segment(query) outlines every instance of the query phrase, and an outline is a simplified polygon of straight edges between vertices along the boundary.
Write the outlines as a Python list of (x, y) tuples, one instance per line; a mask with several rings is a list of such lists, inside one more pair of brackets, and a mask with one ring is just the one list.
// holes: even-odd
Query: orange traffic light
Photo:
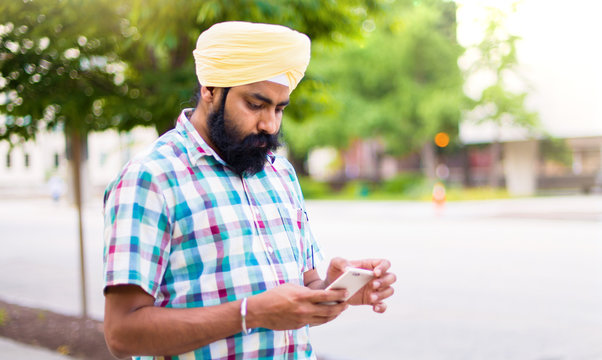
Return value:
[(436, 134), (434, 139), (435, 143), (437, 146), (442, 148), (447, 146), (449, 144), (450, 140), (450, 138), (448, 134), (444, 132), (440, 132)]

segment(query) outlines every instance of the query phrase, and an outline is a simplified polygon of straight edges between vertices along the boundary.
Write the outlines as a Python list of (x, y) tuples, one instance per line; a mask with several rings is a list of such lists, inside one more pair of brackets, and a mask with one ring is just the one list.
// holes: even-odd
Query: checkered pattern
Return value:
[[(253, 176), (241, 178), (231, 171), (213, 150), (203, 141), (185, 115), (188, 110), (183, 110), (174, 129), (160, 137), (149, 150), (131, 160), (105, 193), (104, 264), (105, 285), (136, 284), (154, 297), (156, 306), (179, 308), (201, 307), (222, 304), (257, 294), (287, 282), (303, 285), (303, 273), (312, 268), (312, 253), (316, 262), (322, 257), (308, 226), (302, 194), (293, 168), (284, 158), (270, 154), (265, 169)], [(249, 336), (241, 333), (172, 359), (232, 359), (315, 358), (308, 337), (308, 327), (286, 332), (255, 328)]]

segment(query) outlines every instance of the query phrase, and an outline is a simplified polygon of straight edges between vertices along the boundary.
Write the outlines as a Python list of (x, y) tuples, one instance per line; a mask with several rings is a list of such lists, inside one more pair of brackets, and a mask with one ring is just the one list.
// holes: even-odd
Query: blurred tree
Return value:
[[(316, 116), (312, 121), (296, 126), (294, 134), (305, 134), (304, 138), (294, 142), (294, 151), (303, 152), (314, 146), (326, 145), (344, 148), (354, 139), (378, 139), (384, 146), (383, 151), (393, 155), (403, 155), (420, 149), (427, 144), (431, 151), (427, 153), (433, 157), (432, 140), (437, 132), (444, 131), (450, 134), (457, 134), (457, 127), (465, 101), (462, 89), (463, 78), (456, 62), (463, 49), (457, 44), (455, 37), (455, 3), (433, 0), (417, 2), (401, 1), (392, 2), (389, 9), (382, 16), (371, 19), (364, 23), (365, 38), (360, 41), (352, 41), (342, 48), (316, 52), (311, 74), (331, 85), (335, 105), (327, 113)], [(434, 160), (430, 159), (428, 168), (434, 173)]]
[[(493, 187), (499, 187), (501, 176), (501, 154), (500, 133), (502, 126), (507, 125), (522, 127), (530, 131), (539, 130), (538, 114), (527, 109), (525, 102), (528, 92), (513, 90), (520, 87), (524, 88), (526, 83), (518, 72), (518, 65), (516, 45), (521, 38), (510, 33), (505, 25), (507, 14), (502, 9), (488, 7), (485, 22), (485, 29), (482, 41), (467, 50), (474, 60), (466, 72), (468, 77), (478, 75), (492, 79), (489, 86), (485, 87), (478, 98), (473, 103), (473, 108), (469, 117), (477, 123), (489, 122), (494, 124), (498, 131), (491, 144), (491, 155), (492, 163), (489, 176), (489, 185)], [(512, 5), (513, 13), (517, 8), (517, 2)]]
[(112, 2), (101, 0), (90, 1), (72, 0), (21, 0), (0, 2), (0, 140), (5, 140), (14, 145), (24, 140), (35, 139), (37, 131), (63, 129), (68, 145), (67, 153), (73, 173), (73, 193), (78, 212), (83, 316), (87, 317), (81, 202), (80, 170), (88, 132), (95, 130), (103, 130), (115, 125), (116, 114), (105, 104), (124, 93), (123, 74), (125, 67), (117, 56), (117, 45), (124, 40), (120, 25), (120, 18), (111, 6)]
[(35, 139), (38, 130), (64, 129), (66, 133), (76, 132), (83, 137), (90, 131), (106, 129), (114, 125), (113, 112), (105, 106), (109, 98), (122, 95), (125, 88), (122, 84), (125, 65), (117, 56), (117, 47), (124, 39), (120, 30), (120, 22), (108, 1), (46, 0), (21, 0), (0, 3), (0, 96), (0, 111), (3, 120), (0, 124), (0, 140), (7, 140), (13, 144), (21, 140)]
[[(227, 20), (241, 20), (284, 24), (306, 33), (314, 40), (340, 41), (344, 37), (359, 34), (361, 23), (368, 13), (379, 8), (381, 0), (287, 0), (234, 0), (226, 2), (215, 0), (175, 0), (167, 4), (159, 0), (130, 0), (119, 3), (106, 0), (14, 0), (0, 3), (0, 139), (15, 144), (23, 140), (35, 139), (36, 133), (41, 130), (60, 129), (65, 133), (73, 171), (75, 203), (81, 209), (80, 169), (88, 132), (115, 128), (126, 131), (137, 125), (155, 126), (160, 134), (170, 129), (179, 109), (187, 103), (196, 86), (192, 54), (198, 34), (214, 23)], [(287, 118), (297, 120), (316, 109), (314, 90), (319, 88), (309, 77), (295, 93), (296, 99), (287, 111)], [(83, 271), (83, 235), (80, 210), (78, 214), (82, 260), (82, 283), (85, 278)], [(82, 285), (83, 310), (86, 317), (85, 284)]]
[[(186, 105), (197, 86), (192, 54), (199, 34), (217, 22), (233, 20), (274, 23), (284, 25), (307, 34), (314, 41), (340, 41), (344, 38), (360, 34), (361, 25), (370, 13), (379, 9), (383, 0), (348, 0), (344, 1), (326, 0), (232, 0), (227, 2), (216, 0), (174, 0), (167, 7), (162, 0), (131, 0), (127, 3), (130, 7), (128, 28), (140, 40), (132, 42), (123, 55), (131, 65), (128, 71), (130, 98), (125, 110), (129, 116), (123, 116), (121, 125), (124, 130), (151, 119), (160, 134), (174, 127), (175, 110)], [(294, 121), (301, 121), (309, 114), (322, 109), (315, 93), (322, 88), (308, 75), (293, 94), (294, 99), (284, 115)]]

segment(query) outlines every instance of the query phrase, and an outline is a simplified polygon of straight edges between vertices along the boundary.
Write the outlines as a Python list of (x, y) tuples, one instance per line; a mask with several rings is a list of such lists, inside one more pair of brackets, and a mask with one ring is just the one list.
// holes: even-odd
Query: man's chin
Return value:
[(237, 171), (238, 174), (242, 176), (253, 176), (260, 172), (264, 169), (265, 165), (265, 163), (260, 166), (253, 167), (249, 167), (241, 171)]
[(266, 165), (267, 159), (267, 149), (261, 149), (261, 155), (257, 155), (252, 157), (246, 157), (245, 159), (241, 159), (241, 157), (235, 157), (228, 162), (231, 168), (233, 168), (236, 173), (240, 175), (248, 175), (252, 176), (263, 170), (264, 166)]

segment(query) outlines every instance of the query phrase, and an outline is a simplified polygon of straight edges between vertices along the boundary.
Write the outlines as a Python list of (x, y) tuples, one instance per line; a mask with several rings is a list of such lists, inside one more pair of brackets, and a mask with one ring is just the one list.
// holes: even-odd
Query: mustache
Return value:
[(252, 134), (245, 137), (238, 145), (240, 148), (247, 149), (253, 149), (257, 148), (270, 150), (275, 149), (281, 145), (280, 138), (280, 132), (273, 134), (264, 133)]

